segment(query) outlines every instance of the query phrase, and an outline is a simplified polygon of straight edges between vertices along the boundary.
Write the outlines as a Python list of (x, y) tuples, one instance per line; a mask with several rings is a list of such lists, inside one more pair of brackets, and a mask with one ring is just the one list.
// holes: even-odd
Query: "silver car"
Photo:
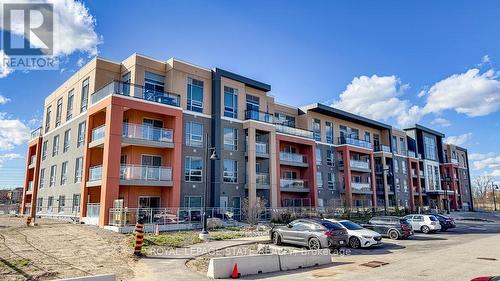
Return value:
[(333, 248), (343, 247), (347, 245), (348, 237), (347, 231), (338, 223), (319, 219), (297, 219), (285, 226), (276, 226), (271, 229), (270, 234), (273, 243), (277, 245), (284, 243), (302, 246), (306, 246), (310, 249)]
[(439, 231), (441, 228), (439, 221), (435, 216), (431, 215), (416, 214), (412, 214), (404, 217), (411, 225), (412, 227), (415, 231), (420, 231), (426, 234), (429, 233)]

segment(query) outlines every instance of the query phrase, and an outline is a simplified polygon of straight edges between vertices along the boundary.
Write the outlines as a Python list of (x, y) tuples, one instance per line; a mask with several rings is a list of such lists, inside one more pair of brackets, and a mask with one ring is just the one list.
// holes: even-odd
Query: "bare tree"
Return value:
[(267, 206), (267, 202), (264, 198), (258, 197), (257, 196), (255, 204), (251, 205), (248, 199), (249, 198), (244, 198), (242, 204), (242, 214), (248, 223), (252, 225), (256, 225), (258, 222), (262, 213), (265, 212), (266, 206)]
[(488, 193), (491, 192), (491, 189), (494, 182), (494, 178), (491, 176), (484, 175), (482, 176), (478, 176), (473, 179), (473, 196), (475, 199), (484, 200), (486, 199)]

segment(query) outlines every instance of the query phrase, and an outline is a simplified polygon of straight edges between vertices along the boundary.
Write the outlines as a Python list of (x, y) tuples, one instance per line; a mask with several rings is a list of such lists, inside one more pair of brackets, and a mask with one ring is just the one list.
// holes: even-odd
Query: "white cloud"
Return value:
[(85, 63), (85, 60), (83, 58), (79, 58), (77, 61), (77, 65), (78, 67), (82, 67)]
[(12, 150), (16, 145), (20, 145), (27, 141), (30, 135), (30, 131), (28, 127), (24, 123), (17, 119), (12, 119), (5, 114), (0, 112), (0, 150)]
[(436, 118), (432, 121), (431, 122), (432, 125), (434, 125), (442, 127), (447, 127), (451, 126), (451, 122), (445, 118), (439, 117), (437, 118)]
[(3, 167), (4, 163), (7, 161), (16, 159), (20, 159), (22, 158), (21, 155), (14, 153), (8, 153), (6, 154), (0, 154), (0, 168)]
[[(102, 38), (95, 31), (96, 22), (94, 18), (89, 12), (82, 1), (68, 0), (42, 0), (41, 3), (53, 3), (54, 10), (53, 51), (53, 55), (59, 57), (69, 55), (75, 52), (80, 52), (88, 54), (90, 56), (94, 56), (98, 54), (97, 45), (102, 42)], [(23, 25), (12, 24), (10, 31), (15, 34), (23, 36), (23, 32), (22, 28), (15, 28)], [(13, 70), (0, 67), (0, 78), (7, 76)], [(44, 46), (42, 42), (33, 36), (31, 44), (36, 47)], [(19, 3), (32, 2), (28, 0), (16, 0), (15, 3)], [(21, 19), (14, 17), (12, 22), (19, 22)], [(0, 29), (4, 28), (2, 27), (0, 22)]]
[(486, 64), (490, 64), (491, 66), (491, 57), (490, 59), (489, 55), (484, 55), (481, 60), (481, 63), (477, 66), (482, 66)]
[(0, 95), (0, 105), (8, 103), (10, 100), (10, 99), (2, 95)]
[(13, 70), (13, 69), (3, 63), (3, 62), (8, 60), (9, 59), (9, 55), (8, 57), (3, 50), (0, 50), (0, 78), (3, 78), (7, 76), (14, 71)]
[(491, 169), (500, 167), (500, 155), (498, 155), (494, 153), (488, 153), (486, 154), (470, 154), (469, 159), (474, 162), (472, 162), (474, 169), (477, 170)]
[(450, 136), (446, 138), (445, 138), (444, 142), (450, 144), (461, 146), (468, 142), (472, 137), (472, 133), (468, 133), (464, 134), (456, 136)]

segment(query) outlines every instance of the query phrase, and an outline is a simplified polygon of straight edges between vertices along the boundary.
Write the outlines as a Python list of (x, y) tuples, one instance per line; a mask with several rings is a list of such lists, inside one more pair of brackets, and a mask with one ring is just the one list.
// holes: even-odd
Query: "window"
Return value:
[(188, 78), (187, 91), (187, 110), (190, 110), (196, 112), (203, 112), (203, 100), (204, 82), (196, 79)]
[(334, 154), (332, 150), (327, 150), (326, 160), (326, 164), (329, 166), (334, 166)]
[(392, 136), (392, 149), (394, 152), (398, 152), (397, 136), (396, 138), (396, 136)]
[(42, 160), (45, 160), (47, 155), (48, 144), (48, 140), (46, 140), (43, 142), (42, 151)]
[(50, 171), (50, 176), (49, 187), (51, 187), (55, 186), (57, 173), (57, 167), (56, 165), (52, 165)]
[(67, 175), (68, 165), (68, 161), (66, 161), (62, 163), (61, 170), (61, 176), (60, 185), (65, 185), (67, 182)]
[(189, 208), (201, 208), (202, 206), (202, 197), (200, 196), (185, 196), (184, 199), (184, 207)]
[(326, 142), (330, 144), (333, 144), (334, 142), (334, 131), (333, 124), (330, 122), (326, 122)]
[(83, 145), (85, 139), (86, 121), (82, 122), (78, 125), (78, 132), (77, 147), (79, 147)]
[(295, 127), (295, 117), (287, 115), (283, 113), (275, 112), (275, 119), (276, 123), (282, 125), (290, 127)]
[(318, 119), (313, 119), (313, 131), (314, 139), (317, 141), (321, 141), (321, 121)]
[(238, 90), (225, 86), (224, 89), (224, 116), (233, 118), (237, 118), (237, 110)]
[(436, 155), (436, 147), (435, 138), (429, 136), (425, 136), (424, 139), (425, 153), (425, 157), (426, 159), (437, 160)]
[(53, 141), (53, 147), (52, 156), (54, 156), (58, 154), (59, 148), (59, 135), (55, 135), (57, 136), (54, 136)]
[(371, 143), (371, 137), (370, 132), (365, 132), (364, 139), (365, 141)]
[(406, 163), (403, 159), (403, 161), (401, 161), (402, 171), (402, 173), (406, 175), (407, 174), (407, 170)]
[(41, 197), (37, 199), (37, 206), (36, 211), (37, 213), (42, 212), (43, 206), (43, 197), (42, 199)]
[(82, 177), (83, 163), (83, 157), (80, 157), (76, 159), (75, 168), (75, 183), (78, 183), (82, 181)]
[(72, 213), (76, 214), (80, 213), (80, 198), (81, 198), (80, 194), (75, 194), (73, 195), (72, 206)]
[(192, 182), (202, 182), (203, 163), (200, 157), (187, 156), (185, 159), (185, 181)]
[(52, 213), (53, 205), (53, 196), (49, 196), (48, 198), (47, 205), (47, 213)]
[(87, 109), (88, 103), (89, 85), (89, 77), (82, 82), (82, 86), (81, 99), (80, 113), (86, 111)]
[(317, 172), (316, 175), (317, 187), (319, 188), (323, 188), (322, 172), (321, 174), (321, 172)]
[(65, 197), (64, 195), (60, 195), (58, 201), (58, 211), (59, 213), (63, 213), (64, 212), (65, 204)]
[(396, 178), (396, 190), (398, 190), (399, 192), (400, 188), (400, 179), (398, 178)]
[(259, 97), (254, 96), (246, 94), (246, 110), (248, 111), (252, 111), (256, 112), (260, 111), (260, 101)]
[(238, 181), (238, 172), (237, 161), (233, 160), (224, 160), (223, 175), (223, 181), (227, 183), (237, 183)]
[(71, 129), (70, 129), (66, 131), (65, 131), (64, 135), (63, 152), (63, 153), (67, 152), (70, 146), (71, 136)]
[(45, 168), (42, 168), (40, 171), (39, 187), (39, 189), (45, 188), (44, 187), (44, 182)]
[(406, 148), (404, 138), (400, 138), (400, 154), (402, 155), (406, 155), (405, 146)]
[(404, 179), (403, 182), (403, 188), (404, 192), (408, 192), (408, 183), (406, 179)]
[(150, 166), (157, 167), (161, 166), (162, 160), (161, 156), (149, 155), (142, 155), (141, 158), (141, 165), (146, 166)]
[(317, 165), (321, 165), (322, 161), (321, 150), (320, 148), (316, 147), (315, 151), (316, 157), (316, 163)]
[(51, 114), (51, 106), (48, 106), (46, 110), (45, 127), (45, 133), (46, 133), (50, 130)]
[(68, 93), (67, 108), (66, 115), (66, 119), (67, 121), (71, 119), (72, 117), (73, 112), (74, 94), (74, 90), (72, 90)]
[(399, 173), (399, 167), (398, 160), (396, 159), (394, 159), (394, 171), (395, 173)]
[(224, 127), (224, 149), (227, 150), (237, 151), (238, 145), (237, 146), (238, 140), (238, 130), (235, 128)]
[(163, 94), (165, 86), (164, 82), (166, 77), (149, 72), (145, 71), (144, 86), (144, 99), (149, 100), (155, 100), (156, 95), (157, 93), (161, 93)]
[(125, 73), (127, 74), (122, 75), (122, 91), (123, 95), (128, 96), (130, 95), (130, 90), (131, 76), (130, 72)]
[(62, 114), (63, 98), (59, 98), (57, 102), (56, 113), (56, 118), (55, 127), (58, 127), (61, 123)]
[(328, 185), (328, 189), (333, 190), (335, 189), (335, 177), (334, 173), (330, 172), (327, 175)]
[(187, 122), (186, 125), (186, 145), (190, 146), (201, 147), (203, 146), (203, 125), (199, 123), (191, 122)]

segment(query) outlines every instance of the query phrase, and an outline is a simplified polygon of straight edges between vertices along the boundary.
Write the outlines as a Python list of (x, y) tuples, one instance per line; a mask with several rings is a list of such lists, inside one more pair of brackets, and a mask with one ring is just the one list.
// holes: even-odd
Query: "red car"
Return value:
[(485, 276), (481, 277), (477, 277), (471, 280), (472, 281), (500, 281), (500, 276)]

